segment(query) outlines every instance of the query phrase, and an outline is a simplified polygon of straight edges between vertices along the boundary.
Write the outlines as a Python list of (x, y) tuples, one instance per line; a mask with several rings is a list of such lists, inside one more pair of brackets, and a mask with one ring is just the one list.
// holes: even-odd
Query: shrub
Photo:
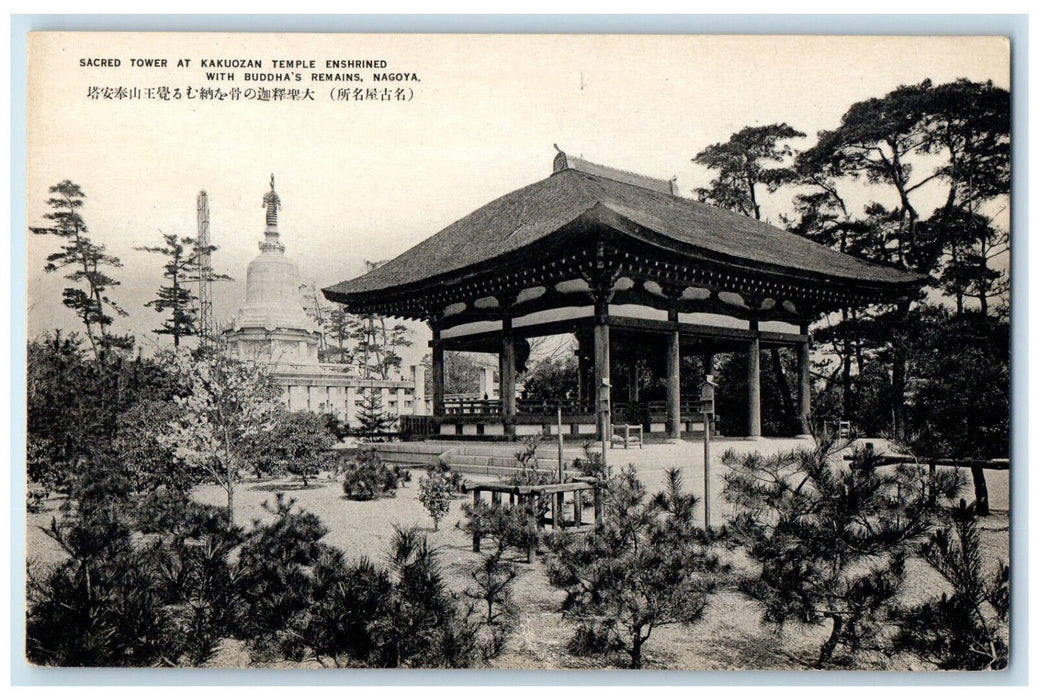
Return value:
[(741, 589), (764, 607), (763, 620), (780, 626), (790, 620), (814, 626), (832, 622), (829, 638), (822, 645), (815, 663), (818, 668), (830, 664), (838, 646), (851, 653), (881, 642), (881, 623), (889, 613), (904, 580), (904, 564), (911, 544), (929, 529), (940, 497), (951, 497), (962, 484), (955, 474), (939, 473), (930, 484), (925, 471), (915, 467), (879, 468), (873, 451), (856, 451), (850, 467), (838, 463), (838, 453), (844, 446), (830, 438), (821, 440), (816, 449), (782, 453), (766, 458), (757, 453), (740, 456), (729, 450), (722, 458), (731, 471), (725, 475), (725, 497), (732, 502), (736, 516), (731, 524), (734, 537), (746, 546), (748, 554), (761, 568), (741, 581)]
[(586, 443), (583, 447), (585, 454), (585, 458), (574, 458), (572, 465), (572, 469), (579, 472), (582, 476), (603, 479), (608, 479), (611, 475), (611, 470), (604, 460), (601, 452), (593, 451), (591, 443)]
[[(211, 659), (221, 640), (237, 630), (241, 609), (236, 571), (229, 553), (242, 541), (239, 528), (228, 529), (221, 509), (190, 503), (181, 493), (172, 496), (160, 490), (145, 499), (114, 500), (103, 506), (97, 501), (82, 501), (79, 508), (65, 507), (62, 519), (53, 521), (48, 533), (70, 558), (49, 570), (30, 570), (27, 625), (27, 655), (32, 662), (68, 666), (200, 665)], [(147, 538), (133, 537), (135, 529), (153, 533)]]
[(234, 636), (241, 627), (246, 608), (241, 589), (242, 569), (231, 555), (243, 539), (240, 528), (226, 528), (226, 518), (218, 507), (202, 509), (189, 508), (185, 510), (183, 522), (175, 528), (176, 534), (167, 544), (158, 543), (147, 552), (161, 574), (160, 585), (163, 602), (177, 613), (177, 623), (182, 639), (181, 646), (182, 662), (193, 666), (202, 665), (213, 658), (223, 638)]
[(520, 468), (518, 472), (505, 479), (506, 483), (517, 485), (539, 485), (553, 482), (556, 475), (550, 470), (541, 470), (536, 452), (542, 440), (542, 435), (534, 435), (523, 438), (523, 449), (514, 455)]
[(458, 668), (470, 666), (479, 655), (476, 627), (456, 605), (444, 582), (437, 556), (425, 537), (420, 535), (416, 529), (403, 529), (396, 527), (390, 555), (390, 568), (394, 589), (387, 603), (385, 614), (376, 621), (373, 630), (376, 643), (373, 664), (382, 667), (439, 667)]
[(483, 618), (486, 625), (498, 625), (507, 623), (515, 614), (515, 608), (512, 601), (513, 582), (517, 575), (515, 567), (510, 563), (503, 561), (499, 553), (495, 552), (484, 556), (477, 563), (470, 566), (467, 572), (473, 583), (463, 592), (467, 597), (486, 606)]
[(630, 466), (608, 482), (604, 495), (606, 508), (603, 520), (590, 534), (575, 534), (571, 531), (553, 532), (548, 541), (552, 552), (548, 569), (550, 583), (566, 592), (562, 614), (579, 626), (570, 648), (604, 653), (623, 648), (628, 655), (630, 668), (642, 667), (642, 648), (655, 628), (678, 623), (692, 624), (700, 619), (723, 566), (711, 551), (708, 535), (693, 524), (694, 497), (682, 493), (679, 470), (669, 471), (667, 489), (647, 501), (645, 489)]
[(443, 459), (439, 458), (434, 462), (426, 466), (427, 476), (439, 475), (446, 481), (450, 489), (451, 495), (459, 495), (464, 493), (464, 476), (461, 472), (453, 471)]
[(398, 488), (404, 483), (411, 482), (411, 472), (397, 465), (390, 465), (384, 462), (376, 450), (372, 448), (360, 449), (355, 458), (345, 466), (343, 488), (345, 496), (352, 500), (372, 500), (384, 497), (394, 497)]
[(429, 476), (420, 478), (419, 499), (423, 506), (430, 515), (434, 523), (434, 530), (438, 530), (439, 522), (449, 512), (452, 494), (451, 486), (441, 473), (433, 472)]
[[(158, 490), (146, 499), (66, 509), (62, 520), (53, 522), (49, 532), (70, 557), (56, 568), (30, 570), (27, 624), (27, 657), (34, 663), (74, 666), (200, 665), (210, 660), (226, 637), (244, 639), (253, 660), (316, 659), (324, 663), (390, 667), (467, 667), (498, 652), (504, 636), (496, 631), (486, 643), (470, 609), (461, 605), (445, 585), (436, 553), (415, 530), (396, 530), (388, 571), (365, 560), (349, 563), (340, 551), (319, 541), (326, 532), (319, 519), (278, 494), (275, 504), (264, 504), (274, 517), (269, 524), (256, 523), (249, 533), (228, 525), (221, 509), (194, 505), (181, 497)], [(154, 532), (145, 537), (135, 535), (138, 521)]]
[(499, 557), (510, 547), (519, 548), (525, 552), (530, 546), (537, 543), (538, 533), (536, 525), (532, 522), (529, 509), (521, 506), (498, 503), (489, 504), (482, 501), (474, 505), (466, 503), (462, 507), (467, 519), (460, 527), (470, 535), (477, 535), (482, 539), (490, 540), (495, 554)]
[(335, 460), (333, 449), (336, 443), (335, 434), (330, 430), (326, 417), (310, 412), (292, 411), (280, 406), (274, 413), (273, 424), (269, 430), (262, 431), (250, 436), (247, 441), (248, 459), (258, 475), (279, 477), (289, 473), (301, 477), (304, 487), (309, 484), (309, 480), (332, 466)]
[(378, 656), (374, 630), (379, 620), (384, 616), (393, 593), (393, 584), (387, 571), (374, 565), (366, 558), (354, 563), (347, 562), (342, 552), (329, 548), (321, 553), (313, 568), (312, 597), (305, 617), (300, 620), (298, 631), (319, 661), (329, 660), (333, 665), (340, 666), (347, 662), (366, 664)]
[(40, 513), (43, 509), (44, 501), (48, 498), (49, 492), (46, 488), (38, 487), (27, 487), (26, 500), (26, 508), (28, 513)]
[(293, 631), (296, 616), (304, 615), (312, 597), (312, 583), (311, 568), (326, 548), (319, 541), (328, 531), (314, 514), (294, 509), (295, 501), (278, 492), (274, 505), (265, 503), (264, 507), (276, 517), (272, 523), (263, 526), (258, 520), (242, 547), (239, 560), (243, 573), (242, 587), (247, 606), (242, 631), (252, 651), (258, 658), (268, 659), (280, 656), (294, 660), (303, 659), (305, 646)]
[(47, 532), (68, 556), (67, 560), (48, 570), (30, 570), (28, 574), (28, 604), (26, 628), (26, 654), (31, 663), (64, 666), (143, 666), (176, 664), (183, 645), (173, 611), (163, 604), (158, 573), (151, 557), (141, 557), (132, 544), (129, 523), (112, 507), (95, 509), (85, 513), (67, 513), (61, 521), (54, 520)]
[(387, 571), (364, 560), (350, 564), (340, 551), (318, 541), (326, 530), (314, 515), (294, 510), (293, 503), (280, 497), (270, 510), (277, 516), (271, 525), (258, 525), (242, 547), (243, 597), (249, 601), (242, 630), (254, 658), (264, 660), (283, 658), (298, 661), (310, 658), (336, 665), (352, 664), (380, 667), (467, 667), (482, 657), (476, 627), (445, 586), (435, 552), (417, 530), (396, 528)]
[(124, 471), (134, 493), (145, 493), (161, 486), (171, 491), (189, 492), (191, 488), (205, 479), (205, 472), (177, 457), (175, 448), (160, 439), (160, 427), (174, 419), (176, 412), (173, 404), (167, 401), (147, 400), (136, 404), (117, 418), (115, 435), (112, 441), (113, 459)]
[(896, 647), (909, 652), (941, 669), (980, 670), (1005, 668), (1008, 661), (1007, 621), (1009, 613), (1009, 566), (1001, 562), (993, 574), (985, 576), (981, 554), (977, 513), (961, 499), (959, 506), (948, 513), (948, 526), (935, 531), (919, 551), (923, 559), (943, 577), (952, 588), (951, 595), (947, 592), (924, 603), (897, 610), (895, 620), (899, 630), (895, 640)]
[(468, 615), (479, 617), (481, 625), (480, 653), (484, 660), (499, 656), (515, 626), (517, 610), (512, 597), (514, 580), (517, 576), (517, 570), (513, 564), (503, 561), (499, 554), (491, 553), (482, 557), (468, 568), (468, 574), (472, 582), (463, 593), (471, 601)]

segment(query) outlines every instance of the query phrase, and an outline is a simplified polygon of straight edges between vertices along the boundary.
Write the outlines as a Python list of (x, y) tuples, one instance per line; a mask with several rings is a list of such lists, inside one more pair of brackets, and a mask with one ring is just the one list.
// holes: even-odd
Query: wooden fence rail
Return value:
[[(581, 477), (573, 481), (561, 483), (537, 485), (516, 485), (501, 483), (476, 483), (468, 481), (463, 482), (463, 491), (473, 493), (473, 507), (479, 506), (482, 492), (490, 492), (492, 504), (501, 504), (503, 493), (509, 496), (511, 506), (518, 504), (527, 514), (529, 526), (534, 533), (543, 525), (538, 516), (540, 504), (548, 497), (551, 511), (550, 521), (553, 530), (568, 526), (582, 526), (584, 504), (582, 496), (584, 491), (591, 491), (593, 495), (593, 517), (596, 525), (602, 521), (602, 503), (601, 486), (599, 480), (591, 477)], [(565, 497), (568, 492), (572, 494), (573, 519), (567, 524), (564, 513)], [(533, 563), (537, 539), (533, 537), (528, 545), (526, 556), (527, 563)], [(474, 529), (472, 547), (474, 552), (480, 552), (482, 534), (478, 529)]]
[[(975, 493), (975, 507), (978, 515), (985, 516), (990, 513), (988, 490), (983, 470), (1010, 471), (1010, 460), (1005, 458), (984, 460), (976, 459), (963, 459), (932, 457), (916, 457), (911, 455), (891, 454), (873, 456), (875, 466), (910, 465), (922, 466), (927, 464), (930, 476), (933, 481), (937, 467), (964, 468), (970, 469)], [(851, 461), (855, 458), (851, 455), (846, 455), (844, 460)]]

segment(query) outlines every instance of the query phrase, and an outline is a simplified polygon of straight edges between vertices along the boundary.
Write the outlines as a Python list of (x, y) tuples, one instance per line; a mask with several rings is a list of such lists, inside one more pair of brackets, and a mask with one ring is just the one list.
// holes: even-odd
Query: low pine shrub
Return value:
[(590, 533), (554, 532), (547, 540), (552, 553), (548, 563), (549, 582), (567, 593), (562, 609), (565, 618), (577, 624), (577, 632), (569, 644), (572, 650), (604, 655), (622, 649), (626, 652), (631, 669), (643, 666), (643, 647), (654, 629), (673, 624), (692, 624), (701, 620), (709, 598), (725, 568), (713, 552), (710, 535), (694, 525), (693, 510), (696, 498), (682, 492), (680, 471), (670, 470), (665, 490), (650, 498), (631, 466), (608, 482), (603, 496), (606, 502), (603, 521)]
[(893, 616), (898, 630), (895, 640), (896, 648), (909, 652), (943, 670), (998, 670), (1007, 667), (1009, 652), (1008, 628), (1009, 606), (1009, 566), (1001, 561), (992, 573), (985, 573), (982, 560), (977, 514), (973, 505), (969, 506), (961, 500), (959, 506), (947, 512), (947, 524), (935, 531), (919, 549), (920, 556), (946, 580), (952, 590), (919, 605), (898, 609)]
[(47, 532), (69, 557), (64, 562), (50, 569), (29, 569), (26, 638), (26, 656), (32, 664), (61, 666), (148, 666), (177, 664), (184, 646), (176, 611), (167, 606), (162, 594), (161, 573), (154, 556), (145, 556), (133, 545), (129, 520), (112, 507), (93, 509), (84, 513), (67, 513), (60, 521), (55, 518)]
[(856, 451), (849, 465), (840, 458), (846, 445), (827, 435), (811, 450), (804, 449), (765, 457), (757, 453), (740, 455), (728, 450), (722, 460), (731, 469), (725, 476), (725, 497), (734, 505), (731, 534), (758, 566), (739, 583), (742, 591), (761, 605), (763, 621), (781, 628), (785, 622), (822, 626), (829, 624), (829, 633), (813, 663), (820, 668), (849, 662), (859, 650), (885, 650), (885, 629), (905, 580), (906, 562), (918, 540), (929, 532), (939, 511), (938, 504), (954, 495), (963, 483), (957, 474), (941, 472), (929, 480), (926, 469), (915, 467), (879, 468), (879, 456), (868, 449)]
[(385, 463), (375, 448), (365, 448), (360, 450), (355, 458), (343, 468), (343, 488), (345, 496), (352, 500), (373, 500), (385, 497), (394, 497), (398, 488), (405, 483), (409, 483), (411, 479), (410, 471), (399, 466)]
[(530, 545), (538, 543), (538, 531), (530, 516), (528, 509), (524, 507), (499, 503), (487, 503), (482, 501), (474, 505), (466, 503), (462, 507), (466, 520), (460, 525), (464, 531), (471, 535), (478, 535), (482, 539), (490, 542), (492, 553), (500, 558), (508, 548), (517, 548), (525, 552)]

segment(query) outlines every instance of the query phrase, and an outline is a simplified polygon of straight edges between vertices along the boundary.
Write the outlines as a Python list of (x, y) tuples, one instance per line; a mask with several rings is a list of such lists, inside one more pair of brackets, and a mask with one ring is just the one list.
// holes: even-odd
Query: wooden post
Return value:
[(530, 529), (530, 538), (527, 549), (526, 563), (533, 563), (538, 532), (537, 517), (537, 496), (533, 493), (529, 493), (526, 498), (528, 509), (528, 526)]
[[(798, 366), (799, 374), (798, 397), (798, 416), (800, 433), (804, 436), (810, 435), (811, 429), (809, 422), (811, 407), (810, 372), (810, 342), (806, 340), (799, 344), (798, 351)], [(804, 322), (801, 326), (802, 335), (808, 335), (808, 324)]]
[(443, 344), (441, 338), (441, 332), (438, 324), (431, 322), (432, 338), (431, 354), (433, 394), (433, 416), (439, 417), (444, 415), (445, 362)]
[(582, 508), (583, 490), (576, 490), (573, 492), (574, 506), (574, 525), (578, 526), (582, 525)]
[(563, 444), (561, 406), (557, 406), (557, 440), (558, 462), (558, 479), (559, 483), (563, 483), (564, 477)]
[(610, 380), (609, 328), (604, 319), (602, 323), (597, 322), (594, 331), (595, 386), (592, 395), (597, 403), (597, 410), (602, 417), (600, 429), (606, 433), (599, 436), (605, 441), (609, 440), (610, 426), (610, 401), (608, 384)]
[(603, 507), (601, 491), (601, 485), (597, 482), (593, 488), (593, 509), (594, 521), (596, 525), (601, 524), (603, 517)]
[[(479, 528), (474, 528), (472, 539), (472, 552), (480, 552), (481, 542), (481, 534)], [(480, 489), (474, 489), (473, 494), (473, 504), (474, 510), (478, 507), (480, 500)]]
[(503, 314), (502, 325), (501, 348), (499, 358), (500, 392), (505, 436), (515, 437), (516, 400), (515, 395), (515, 346), (512, 328), (512, 319), (507, 310)]
[(705, 531), (709, 530), (710, 522), (710, 431), (708, 428), (710, 415), (708, 411), (702, 411), (704, 427), (704, 514)]
[[(670, 333), (667, 355), (667, 415), (668, 437), (674, 440), (680, 439), (682, 430), (681, 417), (680, 372), (680, 336), (677, 328)], [(669, 312), (669, 321), (673, 315), (677, 324), (677, 312)]]
[(748, 417), (747, 430), (748, 438), (759, 438), (761, 434), (760, 407), (760, 341), (758, 335), (758, 325), (757, 321), (751, 321), (750, 325), (755, 337), (750, 341), (747, 352)]
[(990, 513), (988, 492), (983, 467), (975, 464), (970, 467), (974, 485), (976, 513), (980, 516), (986, 516)]
[(553, 533), (559, 529), (562, 516), (562, 493), (553, 495), (555, 496), (551, 500), (551, 511), (552, 527)]

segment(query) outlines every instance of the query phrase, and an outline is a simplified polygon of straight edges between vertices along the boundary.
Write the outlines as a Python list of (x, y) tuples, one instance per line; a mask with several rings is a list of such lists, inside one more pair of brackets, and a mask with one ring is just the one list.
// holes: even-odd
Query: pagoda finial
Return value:
[(260, 243), (260, 249), (265, 251), (270, 250), (284, 251), (284, 246), (279, 242), (278, 221), (278, 211), (280, 208), (280, 198), (277, 194), (274, 187), (275, 185), (274, 176), (272, 172), (270, 181), (271, 190), (263, 196), (263, 205), (266, 209), (266, 219), (265, 240)]
[(268, 228), (273, 227), (275, 230), (277, 226), (277, 213), (280, 208), (280, 199), (275, 190), (275, 186), (274, 176), (272, 172), (270, 181), (271, 187), (269, 192), (264, 195), (263, 204), (267, 211), (266, 216), (266, 221)]

